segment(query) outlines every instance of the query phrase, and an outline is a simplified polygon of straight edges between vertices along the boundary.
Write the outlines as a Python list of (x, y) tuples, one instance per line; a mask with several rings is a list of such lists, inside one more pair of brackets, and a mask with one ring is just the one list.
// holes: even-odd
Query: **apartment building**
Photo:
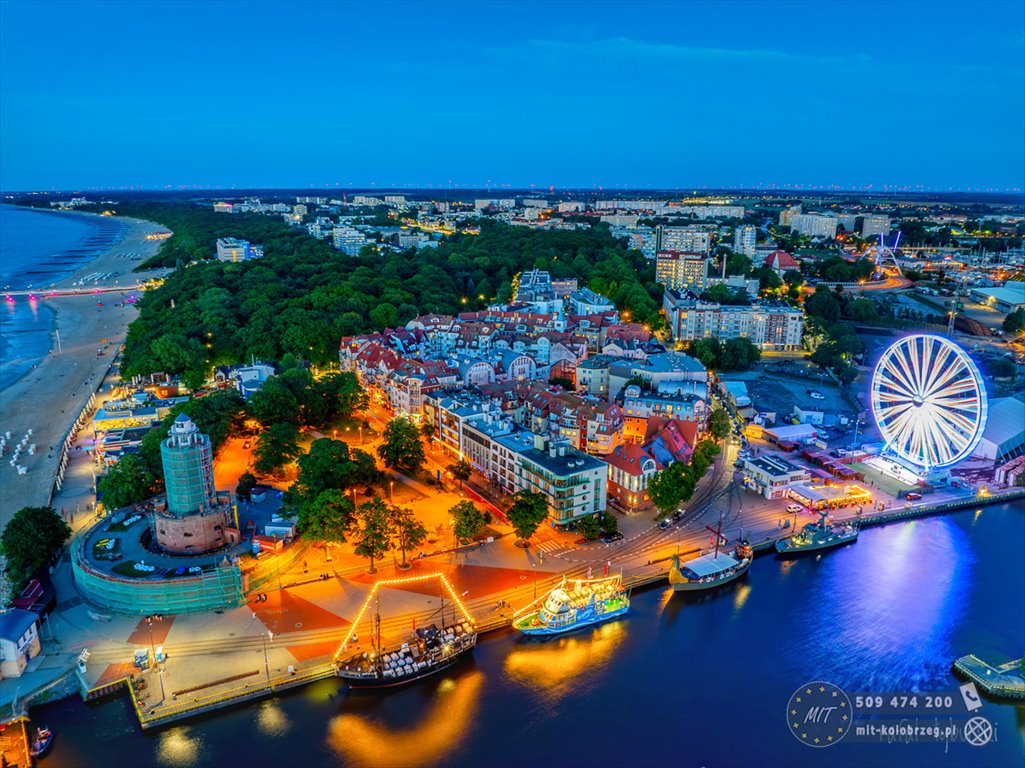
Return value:
[(753, 259), (755, 255), (757, 227), (745, 225), (736, 228), (734, 234), (734, 251), (745, 255)]
[(688, 290), (698, 293), (704, 290), (707, 282), (708, 266), (708, 257), (703, 253), (668, 250), (660, 250), (657, 255), (656, 264), (656, 282), (665, 285), (667, 289)]
[(787, 305), (765, 304), (756, 304), (748, 306), (727, 306), (701, 300), (680, 291), (666, 290), (663, 300), (663, 305), (673, 338), (682, 341), (709, 338), (724, 340), (735, 338), (748, 338), (761, 349), (786, 351), (800, 348), (803, 335), (804, 315), (799, 309)]

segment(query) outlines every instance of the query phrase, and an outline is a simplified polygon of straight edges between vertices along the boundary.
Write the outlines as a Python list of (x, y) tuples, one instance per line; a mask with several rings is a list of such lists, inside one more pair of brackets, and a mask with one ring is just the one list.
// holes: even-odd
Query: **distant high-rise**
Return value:
[(161, 442), (161, 454), (166, 490), (166, 508), (158, 508), (155, 517), (155, 531), (158, 544), (165, 550), (180, 553), (195, 553), (208, 551), (228, 543), (228, 526), (227, 505), (218, 498), (214, 483), (212, 447), (208, 436), (199, 432), (198, 428), (186, 414), (179, 414), (172, 425), (168, 437)]
[(706, 254), (710, 251), (711, 233), (708, 229), (699, 229), (695, 227), (669, 227), (659, 226), (656, 230), (656, 251), (675, 251)]
[(879, 235), (888, 236), (890, 231), (890, 217), (886, 215), (864, 215), (862, 223), (862, 230), (861, 234), (863, 238), (875, 237)]
[(668, 289), (687, 290), (699, 293), (705, 289), (707, 280), (708, 266), (708, 258), (705, 254), (670, 250), (659, 251), (656, 260), (656, 281)]
[(734, 248), (735, 252), (743, 254), (751, 258), (755, 256), (756, 240), (756, 227), (752, 226), (740, 226), (736, 228), (734, 236)]

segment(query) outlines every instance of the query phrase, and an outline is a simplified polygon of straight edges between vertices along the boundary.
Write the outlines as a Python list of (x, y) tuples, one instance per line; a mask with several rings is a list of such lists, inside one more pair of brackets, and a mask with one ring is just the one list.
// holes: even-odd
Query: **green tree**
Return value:
[(420, 546), (427, 538), (428, 532), (426, 528), (416, 517), (410, 509), (394, 506), (389, 509), (390, 519), (390, 527), (394, 536), (396, 547), (400, 550), (402, 557), (401, 567), (408, 567), (406, 554), (407, 550)]
[(805, 310), (809, 315), (819, 318), (827, 325), (832, 325), (840, 319), (841, 307), (840, 303), (835, 297), (827, 285), (821, 284), (816, 287), (815, 292), (805, 301)]
[(299, 456), (301, 451), (298, 445), (299, 432), (295, 425), (290, 423), (278, 423), (272, 425), (257, 436), (256, 441), (254, 468), (261, 474), (272, 474)]
[(514, 494), (514, 502), (508, 511), (507, 516), (518, 538), (525, 544), (548, 515), (547, 503), (543, 494), (521, 491)]
[(615, 514), (607, 510), (604, 512), (598, 514), (601, 533), (606, 535), (614, 533), (618, 530), (619, 526), (618, 519)]
[(664, 512), (674, 511), (683, 503), (686, 492), (686, 483), (684, 479), (684, 465), (680, 462), (675, 462), (657, 473), (649, 480), (648, 491), (649, 497), (658, 509)]
[(295, 395), (287, 385), (277, 376), (271, 376), (248, 401), (247, 410), (262, 426), (269, 427), (275, 424), (285, 423), (296, 425), (300, 423), (301, 406)]
[(352, 463), (348, 446), (345, 442), (326, 438), (320, 438), (313, 441), (308, 452), (298, 458), (298, 474), (296, 482), (289, 488), (289, 493), (305, 499), (313, 499), (324, 490), (333, 489), (345, 490), (352, 484), (350, 467)]
[(451, 473), (454, 478), (458, 480), (460, 489), (464, 481), (469, 480), (472, 474), (472, 466), (466, 461), (460, 458), (460, 460), (446, 467), (447, 471)]
[(726, 410), (722, 408), (715, 408), (710, 412), (708, 423), (708, 431), (715, 440), (722, 440), (730, 434), (732, 427), (732, 422)]
[(449, 509), (449, 513), (453, 520), (453, 528), (457, 541), (464, 543), (480, 536), (486, 525), (490, 524), (492, 519), (490, 512), (481, 510), (469, 500), (459, 502)]
[(257, 480), (254, 475), (247, 471), (239, 477), (236, 489), (236, 495), (247, 502), (251, 501), (251, 495), (257, 484)]
[(592, 541), (597, 539), (601, 533), (601, 524), (596, 514), (592, 514), (581, 519), (578, 524), (578, 531), (585, 540)]
[(52, 507), (23, 507), (11, 518), (0, 536), (0, 553), (5, 558), (12, 594), (19, 594), (37, 569), (44, 565), (71, 535), (71, 529)]
[(391, 518), (388, 507), (381, 499), (373, 498), (359, 505), (357, 509), (352, 534), (355, 554), (369, 558), (370, 562), (369, 573), (376, 573), (375, 561), (384, 556), (388, 550), (391, 531)]
[(150, 471), (143, 457), (137, 454), (126, 454), (114, 465), (108, 469), (106, 475), (99, 479), (98, 488), (100, 498), (107, 510), (112, 511), (149, 498), (155, 494), (157, 485), (156, 479)]
[(1025, 308), (1018, 308), (1013, 312), (1008, 314), (1002, 323), (1002, 327), (1005, 332), (1013, 334), (1018, 334), (1025, 330)]
[(353, 413), (367, 409), (370, 403), (368, 392), (360, 383), (355, 373), (347, 372), (326, 374), (314, 384), (317, 393), (326, 400), (329, 406), (329, 416), (350, 417)]
[(297, 531), (308, 539), (326, 542), (344, 542), (353, 522), (355, 506), (342, 490), (328, 489), (321, 491), (318, 495), (301, 506), (297, 520)]
[(378, 455), (387, 467), (400, 471), (415, 472), (421, 468), (425, 460), (425, 454), (418, 429), (410, 420), (403, 418), (393, 418), (388, 422), (383, 434), (383, 442), (377, 449)]

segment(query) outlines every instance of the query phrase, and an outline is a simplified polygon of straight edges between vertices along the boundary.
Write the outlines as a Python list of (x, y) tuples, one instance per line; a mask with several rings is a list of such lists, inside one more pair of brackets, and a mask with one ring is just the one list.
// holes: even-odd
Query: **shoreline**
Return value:
[[(115, 354), (125, 338), (128, 326), (137, 314), (133, 304), (116, 305), (122, 298), (109, 292), (101, 305), (93, 294), (43, 299), (54, 316), (50, 331), (51, 349), (32, 367), (0, 390), (0, 433), (12, 433), (0, 467), (0, 532), (17, 510), (25, 506), (44, 506), (49, 504), (64, 443), (77, 418), (101, 385)], [(70, 274), (52, 283), (50, 287), (69, 288), (76, 281), (96, 272), (124, 272), (127, 276), (138, 262), (126, 258), (127, 252), (142, 252), (146, 259), (158, 250), (162, 241), (145, 240), (146, 234), (168, 230), (155, 222), (115, 216), (128, 229), (118, 243), (78, 267)], [(34, 455), (22, 450), (17, 463), (28, 470), (21, 476), (10, 463), (14, 447), (26, 436), (28, 428), (33, 430), (27, 444), (37, 446)], [(156, 270), (137, 274), (139, 282), (166, 271)], [(82, 217), (99, 217), (99, 213), (67, 212)], [(60, 333), (61, 351), (57, 351), (56, 338)]]

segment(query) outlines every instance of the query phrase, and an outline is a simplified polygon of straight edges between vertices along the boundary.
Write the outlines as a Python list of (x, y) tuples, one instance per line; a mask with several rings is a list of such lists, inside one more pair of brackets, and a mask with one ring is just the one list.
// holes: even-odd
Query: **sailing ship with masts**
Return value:
[(722, 534), (722, 516), (716, 528), (706, 527), (714, 536), (714, 551), (682, 563), (677, 555), (673, 555), (668, 576), (669, 582), (675, 591), (695, 591), (711, 589), (725, 584), (737, 579), (746, 573), (753, 561), (753, 549), (746, 541), (737, 541), (729, 553), (725, 548), (731, 543)]
[[(335, 658), (336, 674), (355, 688), (376, 688), (398, 686), (416, 681), (450, 667), (471, 651), (476, 646), (477, 634), (475, 620), (463, 605), (443, 574), (431, 574), (426, 576), (377, 581), (352, 625)], [(429, 579), (439, 579), (450, 596), (451, 616), (447, 618), (444, 591), (442, 595), (439, 621), (417, 628), (415, 622), (408, 638), (386, 645), (382, 643), (379, 589), (383, 586), (396, 586)], [(373, 601), (374, 608), (370, 620), (370, 649), (364, 651), (357, 643), (357, 627)]]

